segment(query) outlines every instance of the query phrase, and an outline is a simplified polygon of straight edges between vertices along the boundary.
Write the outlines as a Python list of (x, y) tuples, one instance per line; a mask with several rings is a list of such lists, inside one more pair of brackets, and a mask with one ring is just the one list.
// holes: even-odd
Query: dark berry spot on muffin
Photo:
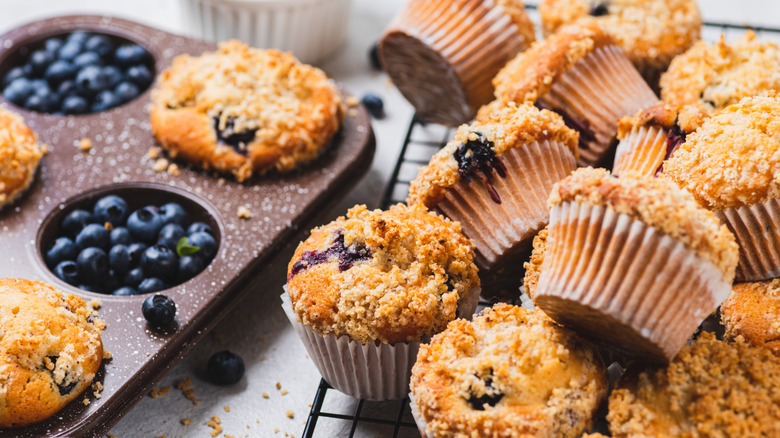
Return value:
[(608, 8), (606, 3), (600, 2), (594, 5), (591, 9), (589, 13), (592, 16), (604, 16), (608, 14)]
[(62, 383), (56, 381), (56, 377), (54, 376), (54, 372), (58, 358), (58, 356), (47, 356), (48, 361), (44, 361), (44, 366), (48, 372), (52, 375), (52, 379), (57, 387), (60, 395), (65, 396), (69, 394), (75, 387), (79, 381), (74, 381), (69, 384), (65, 385), (64, 382), (67, 381), (67, 375), (63, 376)]
[(454, 154), (454, 157), (458, 164), (458, 173), (463, 180), (468, 183), (475, 177), (481, 180), (485, 185), (493, 201), (499, 204), (501, 203), (501, 199), (494, 187), (492, 181), (492, 174), (494, 170), (502, 178), (506, 176), (506, 168), (500, 158), (495, 155), (494, 146), (493, 142), (489, 141), (484, 135), (478, 132), (471, 132), (478, 137), (474, 140), (470, 139), (458, 147)]
[(657, 176), (662, 170), (663, 166), (663, 162), (669, 159), (678, 146), (684, 142), (686, 138), (686, 134), (676, 123), (669, 131), (666, 138), (665, 143), (666, 150), (665, 155), (661, 164), (656, 170), (655, 175)]
[(570, 128), (576, 130), (579, 134), (579, 138), (578, 147), (581, 149), (589, 149), (589, 143), (596, 141), (595, 135), (587, 120), (577, 117), (562, 109), (557, 109), (549, 106), (540, 101), (537, 101), (533, 104), (540, 109), (545, 109), (556, 113), (562, 117), (565, 125)]
[(301, 254), (301, 258), (294, 264), (288, 276), (288, 280), (301, 271), (309, 267), (328, 262), (334, 257), (338, 257), (338, 262), (339, 270), (343, 272), (351, 268), (357, 262), (370, 259), (371, 255), (370, 251), (363, 245), (355, 243), (348, 246), (345, 245), (343, 230), (337, 230), (334, 234), (335, 236), (333, 244), (324, 250), (320, 251), (314, 250), (306, 251)]
[(233, 118), (228, 118), (225, 124), (225, 129), (221, 130), (219, 126), (220, 124), (220, 117), (214, 117), (214, 128), (217, 135), (217, 139), (219, 143), (226, 144), (230, 146), (240, 154), (244, 155), (248, 154), (247, 145), (254, 140), (257, 129), (249, 129), (239, 132), (235, 131)]
[(482, 376), (476, 375), (483, 382), (484, 386), (480, 385), (472, 385), (469, 390), (470, 395), (467, 400), (472, 409), (481, 411), (485, 409), (484, 406), (486, 404), (492, 407), (495, 407), (504, 395), (501, 391), (493, 386), (493, 369), (488, 369), (486, 374)]

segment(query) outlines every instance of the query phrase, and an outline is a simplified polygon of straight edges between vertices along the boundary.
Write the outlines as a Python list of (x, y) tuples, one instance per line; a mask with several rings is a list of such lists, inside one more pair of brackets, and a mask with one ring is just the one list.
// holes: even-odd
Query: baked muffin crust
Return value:
[(740, 283), (734, 285), (731, 294), (721, 307), (721, 320), (725, 328), (725, 339), (733, 340), (741, 336), (748, 343), (754, 346), (769, 348), (776, 356), (780, 356), (780, 279), (776, 278), (768, 281)]
[(45, 146), (41, 145), (38, 141), (37, 135), (25, 123), (21, 116), (3, 107), (0, 107), (0, 209), (4, 205), (12, 203), (32, 183), (38, 166), (45, 150)]
[(548, 226), (546, 226), (533, 238), (533, 250), (529, 261), (523, 264), (523, 268), (525, 269), (524, 284), (525, 292), (532, 300), (535, 294), (546, 250), (546, 246), (548, 234)]
[(467, 301), (479, 284), (472, 245), (461, 233), (460, 225), (426, 210), (422, 205), (407, 207), (399, 203), (386, 211), (378, 210), (369, 211), (362, 205), (351, 208), (346, 216), (313, 230), (309, 238), (300, 244), (288, 266), (288, 290), (294, 310), (301, 322), (321, 334), (346, 335), (364, 343), (375, 341), (390, 343), (419, 341), (444, 329), (449, 321), (455, 319), (458, 306)]

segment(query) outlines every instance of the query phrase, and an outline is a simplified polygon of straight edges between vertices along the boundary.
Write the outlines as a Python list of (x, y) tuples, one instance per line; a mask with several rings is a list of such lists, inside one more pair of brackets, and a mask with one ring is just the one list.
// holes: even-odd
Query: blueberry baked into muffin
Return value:
[(63, 293), (43, 282), (8, 278), (0, 280), (0, 428), (22, 427), (45, 419), (54, 414), (89, 387), (102, 361), (103, 353), (100, 330), (105, 325), (93, 315), (93, 310), (81, 297)]
[(335, 84), (319, 69), (299, 62), (291, 54), (273, 50), (255, 49), (233, 39), (219, 45), (219, 50), (198, 56), (182, 55), (174, 60), (173, 65), (162, 73), (152, 94), (151, 118), (152, 132), (171, 156), (210, 170), (233, 174), (238, 181), (243, 181), (255, 174), (263, 174), (271, 170), (285, 172), (316, 158), (338, 130), (344, 114), (341, 96)]
[(606, 368), (590, 345), (571, 331), (557, 325), (540, 313), (501, 303), (480, 312), (472, 322), (459, 319), (450, 323), (445, 331), (433, 337), (430, 343), (421, 346), (411, 379), (412, 410), (423, 437), (576, 437), (592, 428), (599, 407), (606, 397), (608, 385)]
[(32, 183), (37, 169), (46, 147), (39, 143), (36, 133), (26, 124), (21, 116), (3, 107), (0, 107), (0, 208), (15, 201)]

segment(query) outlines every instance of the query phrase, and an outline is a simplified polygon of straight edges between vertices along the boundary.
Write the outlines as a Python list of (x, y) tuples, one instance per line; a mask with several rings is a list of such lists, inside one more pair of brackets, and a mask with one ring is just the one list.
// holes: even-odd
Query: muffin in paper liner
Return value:
[(724, 223), (735, 236), (740, 249), (735, 281), (755, 281), (772, 279), (780, 276), (780, 211), (780, 199), (771, 199), (765, 202), (739, 207), (726, 208), (715, 212), (716, 216)]
[[(313, 361), (323, 377), (331, 386), (345, 394), (361, 399), (378, 401), (402, 399), (408, 395), (411, 372), (421, 342), (412, 342), (388, 344), (377, 341), (364, 344), (347, 336), (321, 335), (297, 320), (285, 285), (284, 292), (281, 296), (283, 310), (296, 331)], [(480, 288), (474, 288), (469, 298), (458, 310), (458, 317), (470, 320), (476, 310), (480, 294)]]
[(383, 67), (405, 98), (415, 107), (417, 114), (427, 121), (454, 126), (472, 119), (478, 108), (491, 100), (493, 91), (491, 80), (507, 61), (530, 45), (535, 39), (533, 25), (525, 12), (523, 3), (519, 0), (411, 0), (391, 23), (380, 40), (380, 51)]
[(653, 176), (658, 172), (667, 154), (667, 129), (661, 126), (641, 126), (634, 129), (620, 140), (616, 150), (616, 154), (612, 172), (616, 176), (629, 171), (637, 172), (643, 175)]
[(699, 325), (729, 295), (730, 287), (717, 266), (701, 257), (692, 249), (639, 220), (605, 207), (572, 201), (567, 201), (552, 207), (546, 253), (534, 299), (536, 304), (553, 319), (606, 346), (661, 362), (667, 362), (675, 356)]

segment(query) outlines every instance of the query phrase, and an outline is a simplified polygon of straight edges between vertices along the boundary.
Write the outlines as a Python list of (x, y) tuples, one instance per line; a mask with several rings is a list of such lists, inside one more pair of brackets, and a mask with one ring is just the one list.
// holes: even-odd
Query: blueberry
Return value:
[(98, 200), (95, 205), (93, 210), (93, 214), (98, 223), (102, 223), (109, 222), (117, 226), (123, 224), (127, 217), (127, 203), (121, 197), (114, 195), (108, 195)]
[(162, 227), (158, 236), (157, 244), (165, 246), (175, 252), (179, 240), (186, 235), (185, 230), (180, 225), (173, 223), (169, 223)]
[(95, 97), (91, 109), (92, 112), (101, 112), (118, 106), (120, 102), (113, 92), (109, 90), (100, 91)]
[(131, 266), (136, 267), (134, 266), (139, 266), (142, 255), (145, 250), (146, 250), (147, 246), (145, 243), (135, 242), (128, 245), (128, 249), (131, 259)]
[(61, 262), (65, 260), (75, 260), (79, 251), (75, 243), (70, 239), (66, 237), (58, 237), (55, 241), (54, 245), (46, 252), (46, 262), (51, 267), (58, 265)]
[(103, 61), (97, 53), (88, 51), (89, 52), (83, 52), (73, 59), (73, 65), (79, 70), (91, 65), (98, 66), (103, 66)]
[(3, 76), (2, 86), (3, 88), (7, 87), (13, 80), (22, 77), (26, 76), (22, 67), (14, 67), (6, 73), (4, 77)]
[(362, 97), (361, 102), (366, 108), (372, 117), (379, 119), (383, 118), (385, 114), (384, 111), (384, 107), (382, 99), (378, 96), (371, 93), (367, 93)]
[(175, 252), (166, 246), (160, 245), (155, 245), (148, 248), (143, 252), (140, 265), (146, 275), (152, 277), (156, 277), (164, 280), (175, 279), (178, 273), (178, 262)]
[(123, 75), (120, 69), (115, 66), (111, 65), (109, 66), (103, 67), (103, 73), (106, 77), (108, 81), (108, 88), (114, 89), (123, 79)]
[(138, 291), (131, 287), (125, 286), (115, 290), (111, 293), (111, 295), (118, 296), (129, 296), (138, 295), (139, 293)]
[(74, 77), (77, 70), (75, 66), (69, 62), (64, 60), (56, 60), (49, 65), (45, 72), (44, 76), (51, 86), (58, 86), (63, 82)]
[(379, 49), (378, 42), (375, 42), (371, 47), (369, 53), (369, 57), (370, 63), (372, 68), (376, 70), (382, 70), (381, 62), (379, 54)]
[(24, 77), (13, 80), (3, 91), (3, 97), (17, 105), (22, 106), (29, 96), (33, 95), (34, 89), (31, 81)]
[(65, 42), (59, 38), (50, 38), (45, 41), (45, 50), (51, 54), (51, 55), (56, 57), (59, 50)]
[(227, 385), (236, 383), (243, 377), (245, 370), (244, 360), (238, 355), (232, 352), (225, 350), (216, 353), (212, 355), (208, 362), (207, 371), (209, 378), (213, 383), (220, 385)]
[(101, 293), (102, 289), (96, 285), (88, 284), (79, 284), (77, 287), (82, 290), (88, 291), (90, 292)]
[(34, 75), (39, 76), (43, 76), (44, 73), (49, 65), (53, 62), (55, 58), (50, 53), (45, 50), (35, 50), (30, 56), (28, 61), (32, 68)]
[(132, 239), (128, 229), (125, 227), (116, 227), (111, 230), (110, 235), (110, 246), (120, 245), (128, 245), (132, 243)]
[[(179, 225), (184, 228), (189, 220), (188, 215), (184, 209), (179, 203), (171, 202), (160, 207), (158, 211), (162, 218), (164, 224), (168, 224), (173, 223)], [(186, 233), (191, 235), (191, 232)]]
[(128, 80), (134, 83), (142, 89), (146, 89), (151, 83), (153, 79), (152, 75), (150, 71), (145, 65), (139, 65), (128, 68), (126, 75)]
[(186, 281), (195, 276), (205, 268), (203, 260), (199, 257), (194, 255), (181, 256), (178, 263), (179, 269), (178, 281), (182, 282)]
[(145, 279), (143, 271), (140, 267), (129, 270), (124, 276), (123, 279), (123, 284), (130, 287), (135, 287), (139, 286), (144, 279)]
[(113, 51), (113, 45), (107, 37), (103, 35), (91, 35), (86, 41), (84, 46), (85, 50), (92, 51), (104, 58), (107, 58)]
[(80, 209), (76, 209), (66, 215), (62, 222), (61, 226), (66, 235), (74, 238), (87, 224), (94, 223), (94, 219), (91, 213)]
[(130, 101), (139, 95), (139, 88), (134, 84), (128, 81), (124, 81), (119, 83), (115, 88), (114, 93), (116, 97), (120, 103), (125, 103)]
[(115, 51), (114, 57), (116, 64), (122, 67), (128, 67), (140, 64), (144, 64), (150, 60), (150, 54), (143, 47), (134, 44), (120, 47)]
[(187, 234), (189, 235), (193, 234), (197, 232), (205, 232), (209, 234), (214, 235), (210, 226), (204, 223), (200, 222), (193, 222), (187, 229)]
[(109, 270), (109, 275), (103, 280), (99, 286), (102, 292), (109, 293), (123, 286), (120, 282), (116, 275), (116, 272), (110, 269)]
[(57, 52), (58, 59), (69, 61), (73, 61), (82, 51), (83, 45), (76, 41), (71, 41), (69, 40), (62, 45)]
[(161, 294), (156, 294), (147, 298), (142, 305), (142, 313), (144, 317), (152, 326), (159, 327), (163, 327), (168, 325), (173, 322), (176, 312), (176, 307), (174, 301), (170, 298)]
[(49, 112), (53, 110), (52, 100), (46, 95), (40, 96), (42, 95), (34, 94), (25, 100), (24, 107), (29, 110), (39, 112)]
[(59, 278), (69, 284), (74, 285), (78, 283), (79, 272), (77, 263), (71, 260), (67, 260), (59, 263), (54, 269), (54, 274)]
[(609, 12), (606, 4), (602, 3), (599, 3), (592, 7), (589, 13), (592, 16), (603, 16), (608, 14)]
[(123, 275), (130, 270), (131, 264), (131, 257), (127, 246), (120, 244), (112, 246), (108, 254), (109, 266), (117, 275)]
[(78, 89), (84, 96), (93, 96), (108, 87), (108, 78), (104, 75), (101, 67), (92, 65), (81, 69), (77, 74), (75, 82)]
[(57, 93), (64, 99), (70, 96), (78, 96), (78, 90), (74, 80), (65, 80), (59, 85), (57, 89)]
[(63, 99), (61, 107), (61, 110), (64, 114), (69, 115), (84, 114), (89, 111), (89, 105), (86, 99), (80, 96), (74, 96), (68, 96)]
[(95, 283), (102, 282), (108, 275), (108, 259), (106, 254), (102, 249), (95, 247), (89, 247), (82, 250), (79, 254), (76, 260), (80, 277), (92, 280)]
[(80, 248), (96, 247), (104, 249), (108, 249), (109, 245), (109, 234), (104, 225), (94, 223), (90, 224), (87, 224), (78, 234), (75, 239), (76, 245)]
[(133, 237), (139, 241), (148, 242), (155, 242), (159, 232), (163, 224), (162, 220), (155, 207), (147, 206), (133, 212), (128, 218), (126, 225)]
[(210, 261), (215, 255), (217, 251), (217, 244), (213, 236), (205, 232), (196, 232), (188, 236), (189, 246), (199, 247), (198, 255), (206, 262)]
[(75, 31), (70, 34), (67, 38), (67, 42), (76, 42), (82, 45), (86, 42), (90, 35), (90, 34), (85, 31), (82, 31), (78, 30), (80, 31)]

